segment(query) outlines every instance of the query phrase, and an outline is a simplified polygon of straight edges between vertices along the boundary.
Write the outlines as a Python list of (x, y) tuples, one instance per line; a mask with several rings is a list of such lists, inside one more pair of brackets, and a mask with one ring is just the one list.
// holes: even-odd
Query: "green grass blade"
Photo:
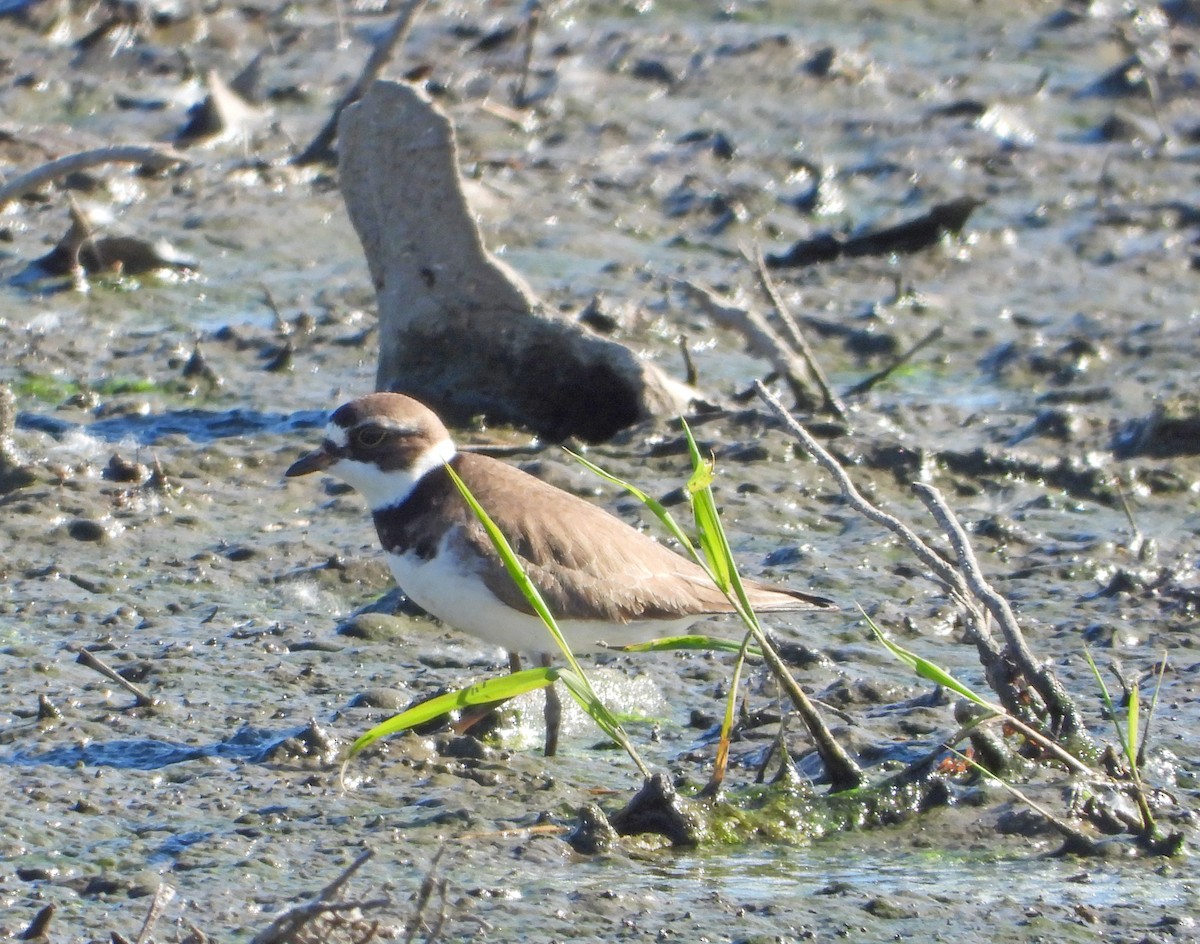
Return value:
[(568, 454), (591, 472), (628, 492), (649, 509), (659, 520), (668, 531), (685, 549), (690, 555), (704, 565), (691, 539), (678, 524), (665, 506), (633, 484), (614, 475), (582, 456), (570, 450), (565, 450)]
[(1126, 722), (1126, 734), (1125, 745), (1126, 753), (1130, 766), (1130, 770), (1136, 781), (1138, 777), (1138, 750), (1140, 717), (1140, 703), (1139, 686), (1135, 681), (1129, 692), (1129, 704)]
[(407, 730), (455, 710), (476, 705), (505, 701), (525, 693), (546, 687), (558, 679), (560, 670), (552, 667), (539, 667), (490, 679), (441, 695), (419, 704), (377, 725), (355, 740), (349, 749), (348, 759), (379, 739)]
[(693, 510), (703, 550), (708, 563), (707, 568), (719, 587), (737, 608), (737, 613), (747, 627), (758, 637), (762, 634), (761, 627), (750, 603), (718, 510), (711, 486), (714, 476), (714, 464), (701, 455), (689, 425), (681, 420), (688, 444), (693, 470), (687, 489), (692, 499)]
[(1112, 722), (1125, 757), (1130, 757), (1129, 743), (1125, 729), (1119, 722), (1116, 707), (1089, 648), (1085, 646), (1084, 651), (1086, 660), (1091, 669), (1100, 691), (1103, 704)]
[(702, 456), (688, 424), (681, 420), (687, 441), (693, 470), (686, 484), (686, 490), (691, 500), (702, 550), (719, 588), (728, 595), (733, 591), (733, 573), (736, 569), (711, 488), (714, 477), (714, 463), (712, 459)]
[(445, 468), (466, 502), (483, 526), (511, 578), (544, 624), (571, 668), (558, 670), (558, 674), (574, 698), (599, 727), (626, 751), (644, 776), (650, 777), (650, 770), (643, 762), (614, 715), (602, 702), (594, 690), (538, 590), (528, 576), (507, 539), (451, 466), (447, 464)]
[[(607, 647), (615, 651), (626, 652), (704, 651), (731, 652), (739, 652), (742, 648), (742, 643), (730, 638), (693, 634), (668, 637), (663, 637), (645, 642)], [(762, 651), (751, 645), (747, 650), (748, 654), (758, 657), (762, 657)]]
[(995, 705), (958, 680), (946, 670), (906, 649), (885, 636), (881, 630), (860, 606), (859, 609), (876, 638), (897, 659), (910, 667), (916, 674), (941, 686), (951, 690), (986, 709), (999, 714), (1007, 714), (999, 706)]
[(1111, 716), (1115, 717), (1115, 709), (1108, 689), (1104, 682), (1103, 678), (1098, 667), (1093, 658), (1089, 648), (1085, 646), (1084, 651), (1085, 657), (1099, 688), (1104, 705), (1109, 712)]
[(1156, 674), (1155, 685), (1151, 701), (1144, 721), (1138, 750), (1139, 770), (1144, 759), (1140, 755), (1145, 751), (1150, 735), (1150, 728), (1154, 718), (1158, 703), (1162, 685), (1168, 663), (1168, 657), (1165, 651), (1159, 663), (1158, 670)]
[(715, 798), (718, 794), (727, 771), (732, 730), (734, 724), (738, 694), (745, 660), (753, 634), (749, 631), (741, 641), (734, 663), (717, 748), (714, 759), (713, 772), (708, 783), (702, 792)]

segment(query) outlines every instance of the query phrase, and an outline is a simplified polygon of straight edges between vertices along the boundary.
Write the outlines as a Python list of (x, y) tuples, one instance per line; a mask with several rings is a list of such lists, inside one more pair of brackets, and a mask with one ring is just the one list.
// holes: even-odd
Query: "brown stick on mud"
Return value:
[(0, 210), (4, 209), (8, 203), (29, 193), (52, 181), (97, 165), (109, 163), (130, 163), (142, 165), (156, 171), (178, 164), (188, 165), (189, 161), (187, 157), (171, 148), (159, 145), (123, 145), (95, 149), (60, 157), (19, 176), (0, 187)]
[(671, 283), (698, 303), (714, 322), (738, 332), (744, 339), (750, 353), (769, 362), (773, 370), (786, 380), (798, 407), (802, 409), (819, 409), (822, 397), (810, 380), (811, 373), (805, 360), (796, 354), (759, 312), (731, 304), (706, 286), (688, 280), (674, 279)]
[(123, 688), (134, 696), (136, 707), (150, 707), (157, 704), (156, 700), (147, 694), (137, 686), (126, 679), (101, 660), (94, 653), (81, 646), (69, 648), (77, 653), (77, 662), (98, 672)]
[(813, 380), (824, 398), (824, 409), (843, 421), (848, 421), (848, 413), (844, 404), (830, 385), (797, 321), (784, 301), (767, 267), (760, 248), (756, 244), (751, 253), (746, 253), (747, 258), (753, 262), (760, 285), (771, 301), (786, 331), (792, 346), (802, 357)]
[(1005, 637), (1008, 657), (1015, 660), (1019, 669), (1041, 697), (1053, 720), (1051, 730), (1060, 737), (1074, 737), (1082, 734), (1084, 729), (1078, 710), (1057, 678), (1046, 663), (1039, 663), (1030, 650), (1008, 601), (987, 582), (965, 531), (936, 488), (922, 483), (913, 483), (913, 490), (929, 509), (952, 543), (961, 570), (971, 591), (993, 616)]
[(945, 330), (939, 326), (932, 330), (914, 345), (904, 352), (889, 365), (845, 391), (847, 397), (857, 396), (867, 392), (875, 386), (879, 384), (923, 349), (941, 338)]
[[(1084, 735), (1084, 729), (1076, 707), (1047, 665), (1037, 664), (1005, 599), (983, 580), (979, 565), (962, 528), (933, 488), (916, 482), (913, 489), (927, 505), (953, 545), (960, 565), (956, 567), (944, 559), (904, 523), (873, 505), (860, 494), (841, 465), (798, 423), (760, 382), (755, 382), (756, 391), (774, 414), (780, 418), (808, 453), (835, 478), (848, 504), (860, 514), (896, 533), (922, 562), (936, 575), (966, 612), (968, 633), (976, 645), (988, 682), (1006, 709), (1017, 718), (1028, 713), (1021, 703), (1021, 693), (1013, 678), (1013, 668), (1026, 678), (1041, 697), (1052, 718), (1051, 731), (1059, 737)], [(995, 618), (1005, 637), (1006, 647), (1001, 650), (988, 629), (988, 614)]]
[(321, 162), (332, 163), (336, 156), (332, 148), (332, 143), (337, 135), (340, 118), (345, 108), (359, 100), (369, 86), (389, 63), (397, 47), (407, 38), (415, 18), (428, 0), (410, 0), (399, 12), (391, 27), (378, 41), (370, 54), (362, 72), (334, 109), (326, 123), (301, 154), (293, 159), (293, 163), (301, 166)]
[(160, 883), (155, 893), (137, 938), (135, 944), (146, 944), (150, 941), (153, 930), (166, 906), (174, 897), (176, 892), (173, 887), (164, 883)]
[(350, 901), (342, 902), (333, 900), (350, 879), (373, 855), (373, 850), (367, 849), (338, 876), (318, 893), (311, 901), (287, 910), (275, 918), (267, 928), (260, 932), (251, 940), (251, 944), (285, 944), (298, 940), (298, 935), (309, 923), (323, 916), (356, 909), (363, 911), (382, 908), (392, 904), (388, 898), (363, 901)]
[(531, 0), (527, 5), (527, 14), (523, 29), (524, 33), (524, 42), (521, 69), (517, 82), (513, 91), (513, 107), (522, 108), (528, 107), (527, 90), (537, 31), (541, 21), (542, 7), (540, 0)]
[(815, 748), (830, 778), (831, 792), (838, 792), (857, 788), (864, 783), (865, 777), (860, 768), (836, 740), (813, 703), (796, 681), (768, 638), (764, 637), (758, 640), (764, 660), (785, 690), (813, 739)]
[(756, 381), (755, 388), (760, 397), (804, 448), (834, 479), (848, 505), (863, 516), (897, 535), (945, 587), (950, 595), (964, 610), (968, 637), (975, 644), (989, 684), (1006, 707), (1018, 705), (1020, 694), (1013, 682), (1011, 670), (1000, 648), (991, 635), (987, 616), (975, 600), (963, 576), (905, 523), (874, 505), (861, 495), (843, 467), (783, 406), (760, 382)]
[[(418, 889), (413, 913), (406, 926), (405, 944), (411, 944), (417, 932), (424, 922), (423, 914), (435, 891), (439, 891), (444, 908), (447, 884), (444, 878), (438, 879), (437, 874), (440, 861), (446, 849), (446, 841), (442, 841), (434, 855)], [(441, 926), (444, 922), (444, 910), (436, 924), (436, 930), (440, 931)]]

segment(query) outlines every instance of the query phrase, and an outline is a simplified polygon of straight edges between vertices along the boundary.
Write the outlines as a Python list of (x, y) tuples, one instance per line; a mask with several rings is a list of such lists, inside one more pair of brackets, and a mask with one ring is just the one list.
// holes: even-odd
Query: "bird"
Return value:
[[(330, 415), (321, 444), (286, 469), (288, 479), (323, 471), (349, 484), (362, 495), (369, 507), (386, 560), (399, 587), (415, 603), (439, 621), (506, 650), (513, 672), (525, 652), (549, 666), (556, 647), (547, 629), (509, 575), (484, 528), (461, 495), (445, 468), (452, 467), (508, 540), (575, 654), (677, 634), (705, 617), (736, 612), (702, 567), (598, 506), (499, 460), (479, 453), (460, 451), (444, 424), (432, 409), (404, 393), (376, 392), (345, 403)], [(838, 609), (834, 601), (808, 592), (746, 580), (744, 589), (757, 613)], [(547, 691), (545, 756), (556, 753), (561, 708), (551, 686)]]

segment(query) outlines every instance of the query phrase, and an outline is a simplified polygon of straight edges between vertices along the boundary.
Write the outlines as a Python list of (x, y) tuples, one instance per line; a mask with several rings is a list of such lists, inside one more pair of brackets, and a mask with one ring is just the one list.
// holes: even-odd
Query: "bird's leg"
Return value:
[[(555, 685), (552, 683), (544, 689), (545, 693), (545, 706), (544, 710), (545, 730), (545, 739), (544, 756), (549, 757), (556, 755), (562, 712), (562, 705)], [(540, 659), (542, 667), (549, 667), (551, 663), (551, 657), (547, 654), (542, 654)]]

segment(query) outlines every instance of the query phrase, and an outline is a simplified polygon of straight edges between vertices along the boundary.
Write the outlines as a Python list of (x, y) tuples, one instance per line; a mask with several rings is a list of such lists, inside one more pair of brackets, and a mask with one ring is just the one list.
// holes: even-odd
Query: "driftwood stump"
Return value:
[(352, 221), (364, 248), (378, 300), (381, 335), (376, 389), (405, 392), (426, 402), (450, 423), (460, 425), (481, 414), (494, 422), (520, 424), (553, 441), (572, 436), (599, 442), (645, 418), (682, 413), (690, 398), (690, 389), (639, 359), (632, 351), (546, 309), (516, 274), (487, 251), (463, 195), (452, 124), (421, 93), (407, 85), (378, 81), (359, 102), (345, 110), (339, 127), (341, 188)]

